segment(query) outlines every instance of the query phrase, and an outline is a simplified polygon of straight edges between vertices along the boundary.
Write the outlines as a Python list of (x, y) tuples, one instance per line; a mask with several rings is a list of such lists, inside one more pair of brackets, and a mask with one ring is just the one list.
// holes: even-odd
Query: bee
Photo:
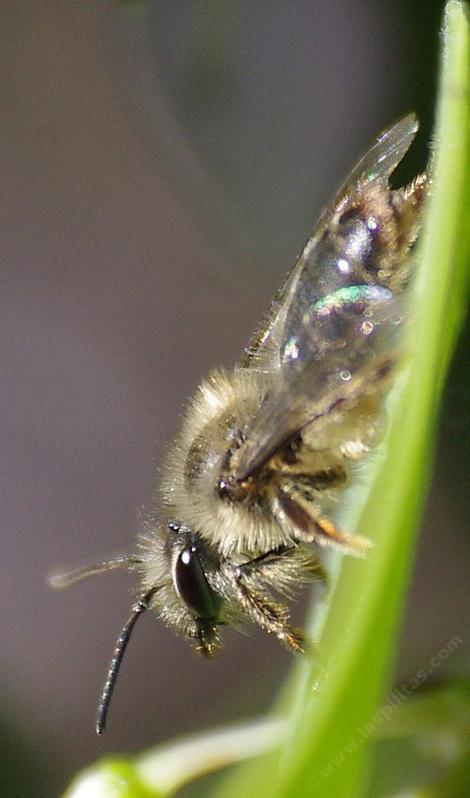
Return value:
[(61, 588), (98, 573), (124, 567), (136, 572), (141, 580), (136, 602), (118, 637), (98, 707), (96, 729), (99, 735), (104, 731), (111, 695), (133, 627), (144, 610), (153, 609), (164, 623), (193, 642), (197, 650), (210, 658), (220, 644), (222, 626), (252, 622), (295, 653), (304, 650), (303, 634), (290, 625), (288, 603), (297, 588), (323, 576), (319, 552), (330, 545), (350, 554), (363, 555), (369, 541), (338, 528), (332, 518), (334, 502), (349, 482), (356, 462), (367, 456), (377, 437), (380, 407), (400, 358), (400, 336), (406, 312), (407, 289), (412, 271), (410, 253), (420, 231), (421, 210), (429, 187), (426, 174), (419, 175), (406, 187), (391, 189), (388, 179), (409, 148), (419, 127), (412, 113), (384, 131), (357, 164), (318, 223), (239, 362), (232, 371), (214, 370), (201, 384), (187, 406), (178, 438), (168, 449), (156, 505), (143, 523), (135, 553), (52, 578), (52, 586)]

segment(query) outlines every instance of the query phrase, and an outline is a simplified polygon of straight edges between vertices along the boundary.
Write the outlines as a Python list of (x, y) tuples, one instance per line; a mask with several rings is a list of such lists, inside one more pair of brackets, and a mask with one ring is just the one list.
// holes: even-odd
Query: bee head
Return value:
[(169, 524), (169, 543), (173, 549), (171, 574), (174, 589), (207, 637), (207, 629), (216, 623), (219, 614), (220, 600), (210, 586), (205, 571), (204, 567), (212, 569), (217, 565), (214, 556), (209, 554), (207, 545), (202, 542), (192, 531), (172, 520)]

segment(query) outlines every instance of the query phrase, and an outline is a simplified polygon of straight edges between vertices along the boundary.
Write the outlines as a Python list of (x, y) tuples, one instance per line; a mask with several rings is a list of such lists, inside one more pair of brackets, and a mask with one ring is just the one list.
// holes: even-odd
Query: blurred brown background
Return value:
[[(20, 2), (2, 2), (0, 13), (2, 213), (1, 320), (1, 615), (0, 738), (3, 778), (11, 779), (1, 795), (55, 796), (77, 769), (108, 751), (134, 750), (213, 722), (248, 716), (268, 705), (291, 661), (278, 645), (255, 631), (248, 638), (231, 636), (218, 661), (205, 663), (149, 615), (139, 623), (125, 662), (103, 740), (92, 731), (96, 703), (117, 632), (128, 613), (130, 580), (126, 574), (109, 574), (59, 595), (47, 591), (44, 578), (54, 565), (75, 566), (131, 549), (136, 529), (136, 509), (150, 501), (162, 448), (177, 427), (181, 403), (211, 366), (233, 364), (311, 228), (319, 211), (349, 167), (380, 129), (414, 107), (422, 121), (422, 133), (402, 173), (406, 179), (424, 166), (431, 128), (441, 3), (329, 0), (310, 2), (194, 0), (123, 3), (111, 0)], [(412, 674), (455, 634), (464, 639), (469, 545), (465, 535), (470, 505), (468, 495), (469, 372), (463, 343), (444, 404), (439, 457), (420, 548), (404, 636), (400, 673)], [(464, 645), (445, 664), (440, 675), (463, 672)]]

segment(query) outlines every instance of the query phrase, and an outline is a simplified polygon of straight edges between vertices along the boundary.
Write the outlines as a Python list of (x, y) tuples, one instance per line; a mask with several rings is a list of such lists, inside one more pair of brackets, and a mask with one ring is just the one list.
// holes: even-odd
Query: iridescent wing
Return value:
[(316, 229), (277, 297), (264, 330), (255, 337), (249, 348), (245, 365), (265, 372), (272, 382), (265, 401), (253, 421), (244, 443), (236, 453), (232, 463), (235, 478), (244, 479), (271, 456), (286, 441), (305, 426), (324, 416), (339, 405), (353, 402), (375, 382), (381, 380), (395, 360), (398, 343), (400, 323), (403, 317), (403, 299), (381, 285), (352, 284), (338, 270), (331, 267), (332, 251), (323, 234), (330, 216), (338, 213), (357, 188), (379, 180), (384, 184), (411, 144), (418, 126), (414, 115), (409, 115), (382, 134), (371, 148), (360, 160), (337, 194), (334, 203), (324, 212)]
[[(324, 254), (318, 246), (328, 218), (341, 207), (358, 185), (363, 185), (376, 181), (386, 181), (403, 158), (411, 145), (419, 127), (418, 121), (414, 113), (410, 113), (392, 126), (384, 131), (358, 161), (336, 193), (333, 201), (322, 213), (312, 235), (308, 240), (299, 258), (294, 265), (273, 301), (267, 317), (259, 330), (256, 331), (247, 347), (247, 356), (242, 365), (268, 371), (279, 366), (277, 354), (282, 328), (291, 306), (296, 300), (297, 283), (305, 271), (314, 272), (320, 279), (324, 265), (322, 261)], [(324, 292), (318, 289), (314, 293), (319, 296)]]

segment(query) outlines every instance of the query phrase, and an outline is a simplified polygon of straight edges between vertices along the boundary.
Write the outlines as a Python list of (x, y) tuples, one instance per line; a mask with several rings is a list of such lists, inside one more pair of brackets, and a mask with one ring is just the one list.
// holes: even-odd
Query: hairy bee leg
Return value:
[(333, 545), (337, 544), (343, 548), (347, 549), (349, 552), (358, 556), (363, 556), (367, 550), (373, 545), (370, 540), (358, 535), (352, 535), (339, 531), (333, 523), (328, 518), (316, 518), (314, 522), (319, 535), (324, 537), (325, 541)]
[(337, 529), (333, 522), (318, 515), (313, 504), (306, 506), (293, 498), (281, 488), (278, 488), (277, 493), (282, 509), (303, 535), (300, 539), (305, 542), (316, 543), (321, 546), (332, 545), (345, 550), (358, 556), (363, 556), (366, 550), (373, 544), (365, 538), (344, 533)]
[(294, 546), (282, 546), (275, 549), (271, 549), (255, 558), (246, 562), (241, 564), (238, 569), (242, 574), (247, 575), (254, 571), (258, 572), (263, 569), (263, 566), (282, 557), (288, 553), (293, 552), (295, 548)]
[(301, 585), (317, 581), (327, 584), (327, 574), (319, 560), (314, 547), (299, 544), (294, 546), (281, 546), (268, 551), (256, 558), (248, 561), (238, 566), (239, 571), (248, 578), (253, 575), (285, 596), (290, 599), (297, 588)]
[(243, 574), (237, 567), (231, 581), (232, 595), (246, 615), (257, 625), (269, 634), (273, 634), (292, 651), (304, 653), (304, 640), (301, 631), (288, 626), (287, 620), (288, 616), (285, 607), (281, 605), (276, 605), (252, 590), (247, 586), (243, 578)]

